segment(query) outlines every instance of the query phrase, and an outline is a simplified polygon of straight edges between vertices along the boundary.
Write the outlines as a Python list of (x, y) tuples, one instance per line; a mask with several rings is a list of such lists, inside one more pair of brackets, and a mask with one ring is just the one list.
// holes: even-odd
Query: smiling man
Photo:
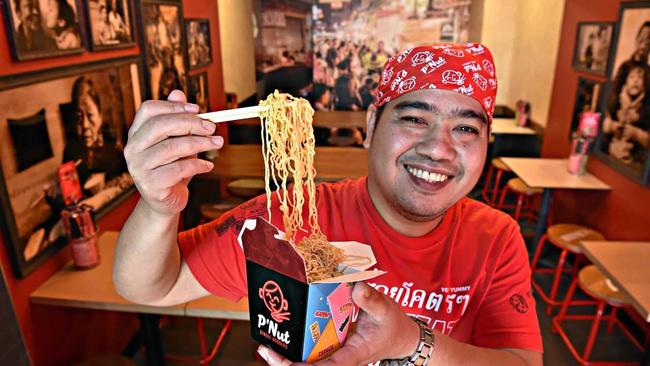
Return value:
[[(374, 105), (368, 111), (366, 146), (369, 150), (369, 173), (367, 178), (317, 186), (319, 225), (330, 241), (357, 241), (370, 244), (378, 261), (375, 268), (389, 272), (367, 284), (358, 282), (353, 291), (354, 300), (361, 310), (356, 330), (343, 347), (321, 365), (358, 365), (378, 361), (402, 365), (502, 365), (541, 365), (541, 338), (530, 285), (530, 273), (525, 246), (517, 224), (508, 215), (465, 197), (479, 179), (486, 154), (496, 88), (493, 60), (488, 50), (479, 44), (439, 45), (409, 49), (387, 61)], [(256, 198), (212, 222), (176, 236), (178, 213), (187, 203), (186, 179), (211, 169), (211, 164), (187, 156), (222, 145), (222, 139), (209, 136), (215, 128), (194, 116), (197, 107), (186, 104), (183, 94), (174, 92), (167, 102), (148, 102), (139, 111), (130, 134), (126, 155), (130, 170), (143, 197), (121, 233), (115, 263), (115, 284), (122, 295), (133, 301), (157, 305), (167, 305), (187, 301), (210, 293), (235, 300), (247, 295), (244, 257), (236, 239), (243, 219), (266, 215), (265, 197)], [(261, 346), (259, 353), (272, 365), (290, 364), (269, 349)], [(281, 227), (281, 212), (273, 212), (274, 224)]]

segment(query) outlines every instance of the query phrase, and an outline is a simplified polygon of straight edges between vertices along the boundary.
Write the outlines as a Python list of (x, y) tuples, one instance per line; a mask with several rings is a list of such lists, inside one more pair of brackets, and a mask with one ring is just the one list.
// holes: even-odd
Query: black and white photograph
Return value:
[(576, 93), (574, 108), (571, 126), (569, 133), (569, 138), (571, 138), (573, 132), (578, 130), (580, 117), (583, 112), (596, 112), (598, 107), (599, 95), (602, 89), (602, 83), (597, 81), (581, 77), (578, 80), (578, 85)]
[(603, 102), (603, 120), (598, 142), (597, 155), (618, 170), (643, 184), (647, 184), (650, 173), (649, 155), (650, 137), (650, 67), (649, 63), (650, 45), (650, 3), (622, 3), (619, 15), (607, 90)]
[(79, 3), (75, 0), (5, 0), (5, 21), (12, 48), (12, 54), (16, 61), (73, 54), (83, 52), (84, 46), (79, 10)]
[(128, 174), (123, 152), (127, 137), (127, 131), (141, 102), (138, 57), (99, 62), (13, 77), (9, 80), (0, 80), (5, 87), (0, 91), (0, 151), (3, 157), (0, 173), (0, 199), (3, 209), (2, 214), (18, 275), (23, 276), (45, 257), (60, 248), (64, 233), (60, 215), (63, 203), (57, 189), (57, 170), (62, 164), (70, 161), (75, 162), (84, 196), (82, 202), (100, 213), (132, 190), (132, 180)]
[(212, 52), (210, 38), (210, 28), (208, 19), (186, 19), (186, 28), (188, 51), (188, 56), (190, 69), (193, 69), (209, 65), (212, 61)]
[(134, 38), (132, 9), (128, 0), (86, 0), (86, 7), (88, 15), (88, 22), (91, 35), (91, 39), (90, 46), (92, 50), (97, 50), (119, 48), (134, 46), (135, 42)]
[(205, 113), (209, 111), (209, 105), (208, 82), (208, 76), (207, 72), (202, 72), (190, 76), (190, 92), (188, 100), (190, 102), (199, 105), (200, 113)]
[(187, 93), (187, 64), (185, 48), (182, 11), (182, 7), (179, 2), (165, 1), (142, 1), (142, 26), (143, 40), (145, 73), (147, 82), (148, 98), (162, 100), (166, 99), (170, 92), (175, 89), (180, 89)]
[(584, 71), (603, 76), (605, 76), (609, 56), (614, 24), (605, 22), (583, 22), (578, 24), (578, 28), (576, 38), (576, 44), (574, 53), (573, 66), (577, 71)]

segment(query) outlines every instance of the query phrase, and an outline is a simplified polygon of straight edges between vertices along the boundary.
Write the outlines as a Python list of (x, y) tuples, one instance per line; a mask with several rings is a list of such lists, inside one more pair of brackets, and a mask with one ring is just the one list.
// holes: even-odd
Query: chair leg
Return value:
[(204, 358), (208, 356), (205, 333), (204, 331), (203, 322), (202, 318), (196, 318), (197, 334), (198, 334), (201, 351), (202, 358)]
[(616, 319), (618, 307), (612, 307), (609, 317), (607, 327), (607, 333), (610, 334), (612, 333), (614, 326), (616, 323)]
[(499, 169), (497, 171), (493, 188), (492, 200), (493, 204), (496, 202), (497, 197), (501, 179), (503, 172), (503, 170)]
[(555, 318), (557, 319), (557, 324), (559, 325), (566, 315), (567, 310), (575, 292), (575, 290), (578, 284), (578, 277), (576, 276), (573, 280), (566, 295), (564, 300), (563, 300), (561, 308), (558, 314)]
[(509, 190), (508, 186), (506, 185), (502, 190), (500, 199), (499, 200), (498, 209), (503, 209), (505, 198)]
[(514, 216), (515, 221), (519, 221), (521, 214), (524, 198), (524, 194), (519, 193), (517, 198), (517, 202), (515, 211)]
[(531, 264), (531, 271), (533, 275), (534, 275), (539, 259), (540, 255), (541, 257), (542, 248), (544, 245), (547, 238), (547, 234), (545, 234), (541, 236), (541, 237), (537, 244), (537, 245)]
[(562, 251), (558, 261), (549, 297), (551, 301), (548, 305), (546, 310), (547, 314), (551, 314), (554, 305), (553, 304), (556, 300), (557, 293), (559, 285), (562, 275), (566, 258), (568, 252), (566, 249)]
[[(482, 197), (485, 202), (490, 206), (494, 205), (494, 201), (488, 196), (491, 196), (491, 189), (490, 189), (494, 166), (491, 165), (488, 170), (486, 178), (482, 192)], [(493, 188), (496, 189), (496, 187)]]
[(604, 309), (606, 305), (603, 301), (598, 304), (597, 310), (588, 338), (582, 358), (585, 360), (588, 360), (591, 354), (596, 338), (598, 332)]

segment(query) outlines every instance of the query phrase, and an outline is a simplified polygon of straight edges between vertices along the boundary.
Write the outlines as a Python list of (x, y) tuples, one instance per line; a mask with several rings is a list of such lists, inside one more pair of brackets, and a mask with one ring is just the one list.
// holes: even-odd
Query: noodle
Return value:
[[(262, 148), (265, 170), (265, 188), (267, 199), (267, 209), (270, 222), (271, 218), (271, 180), (278, 189), (276, 193), (283, 216), (283, 223), (287, 237), (294, 244), (298, 230), (309, 234), (295, 246), (304, 260), (309, 283), (338, 275), (337, 266), (344, 258), (343, 252), (329, 243), (319, 227), (317, 213), (314, 181), (316, 173), (314, 166), (315, 144), (312, 126), (312, 117), (314, 112), (307, 100), (276, 91), (260, 102), (260, 106), (269, 108), (260, 113), (262, 120)], [(307, 207), (308, 211), (307, 228), (305, 228), (302, 212), (305, 201), (305, 188), (308, 198)], [(287, 189), (287, 184), (290, 179), (295, 183), (292, 190)]]

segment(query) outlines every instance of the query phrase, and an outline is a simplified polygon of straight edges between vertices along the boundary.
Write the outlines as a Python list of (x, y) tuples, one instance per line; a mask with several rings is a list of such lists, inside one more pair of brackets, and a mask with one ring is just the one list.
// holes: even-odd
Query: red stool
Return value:
[[(584, 259), (581, 253), (579, 242), (583, 240), (593, 240), (600, 241), (605, 240), (604, 236), (598, 232), (592, 229), (583, 226), (571, 224), (556, 224), (549, 227), (546, 232), (540, 239), (531, 263), (531, 270), (533, 275), (532, 282), (532, 286), (546, 304), (548, 305), (546, 309), (547, 314), (551, 314), (554, 306), (560, 305), (562, 301), (557, 299), (557, 293), (562, 274), (570, 271), (572, 278), (575, 277), (580, 264)], [(548, 242), (561, 250), (559, 258), (555, 268), (537, 268), (540, 256), (544, 246)], [(553, 273), (553, 280), (550, 293), (545, 293), (540, 284), (536, 281), (534, 275), (537, 273)], [(572, 269), (564, 269), (567, 256), (569, 253), (574, 254), (576, 258)], [(577, 301), (571, 304), (578, 305), (582, 305)]]
[[(483, 189), (481, 195), (485, 203), (491, 206), (495, 206), (497, 202), (497, 198), (500, 187), (501, 179), (504, 172), (511, 172), (511, 169), (499, 158), (495, 158), (491, 160), (491, 164), (489, 168)], [(496, 169), (496, 175), (494, 180), (494, 184), (492, 186), (492, 176)]]
[(520, 218), (523, 215), (530, 219), (534, 218), (531, 207), (531, 198), (535, 195), (542, 194), (543, 190), (539, 188), (533, 188), (527, 185), (519, 178), (511, 178), (502, 191), (498, 206), (499, 209), (505, 209), (504, 205), (505, 199), (508, 193), (513, 192), (517, 194), (517, 202), (515, 206), (515, 211), (513, 217), (518, 222)]
[[(602, 272), (595, 265), (590, 265), (583, 268), (574, 279), (564, 300), (559, 314), (552, 319), (552, 326), (554, 331), (558, 332), (567, 347), (577, 362), (583, 365), (621, 366), (626, 365), (638, 365), (638, 362), (595, 362), (589, 361), (599, 329), (601, 320), (608, 320), (607, 332), (610, 334), (616, 324), (634, 345), (638, 350), (643, 351), (643, 347), (619, 320), (616, 316), (618, 308), (628, 305), (628, 300), (625, 295), (612, 285)], [(582, 354), (578, 352), (565, 331), (562, 327), (562, 322), (566, 320), (593, 320), (586, 344)], [(588, 295), (594, 299), (597, 309), (595, 315), (567, 315), (566, 313), (577, 286)], [(612, 307), (610, 314), (604, 317), (603, 312), (608, 304)]]

